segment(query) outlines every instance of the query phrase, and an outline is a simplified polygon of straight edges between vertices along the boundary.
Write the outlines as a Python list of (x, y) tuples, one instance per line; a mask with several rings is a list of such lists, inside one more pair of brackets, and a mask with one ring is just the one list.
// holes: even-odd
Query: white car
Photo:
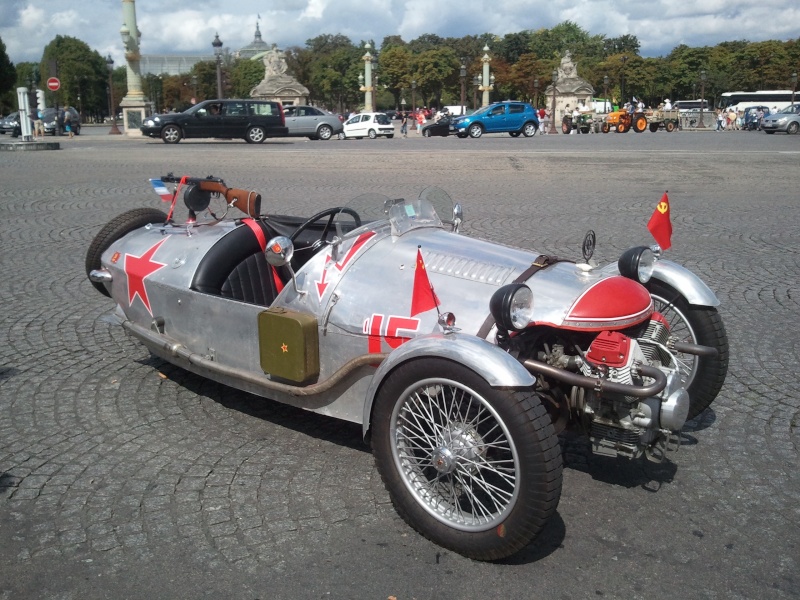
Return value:
[(360, 139), (364, 137), (368, 137), (374, 139), (379, 136), (385, 136), (388, 138), (393, 138), (395, 133), (395, 129), (387, 115), (383, 113), (377, 113), (367, 112), (358, 114), (352, 117), (344, 123), (343, 134), (345, 138), (351, 138)]

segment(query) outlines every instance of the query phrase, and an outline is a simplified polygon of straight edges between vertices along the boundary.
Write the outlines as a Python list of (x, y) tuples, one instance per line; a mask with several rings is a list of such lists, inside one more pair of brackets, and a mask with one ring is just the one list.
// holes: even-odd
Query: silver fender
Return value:
[[(678, 264), (668, 260), (657, 260), (654, 266), (653, 278), (669, 285), (678, 291), (691, 305), (716, 307), (720, 305), (720, 301), (709, 287), (693, 272)], [(619, 273), (617, 263), (611, 263), (604, 271)]]
[(365, 437), (370, 426), (371, 410), (377, 391), (384, 380), (396, 367), (409, 360), (422, 357), (433, 357), (449, 359), (475, 372), (493, 387), (529, 387), (534, 385), (535, 379), (522, 364), (497, 346), (473, 335), (454, 333), (445, 334), (434, 333), (413, 338), (391, 353), (378, 367), (367, 390), (362, 423)]

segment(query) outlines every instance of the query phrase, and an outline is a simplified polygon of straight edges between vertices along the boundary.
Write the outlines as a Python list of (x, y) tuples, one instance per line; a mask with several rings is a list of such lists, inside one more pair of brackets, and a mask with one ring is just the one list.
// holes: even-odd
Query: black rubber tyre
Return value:
[(657, 123), (650, 123), (649, 126), (649, 130), (654, 133), (656, 133), (657, 132), (659, 128), (659, 124)]
[(469, 126), (468, 132), (470, 137), (474, 139), (480, 138), (484, 134), (483, 127), (479, 124), (473, 124)]
[(248, 129), (246, 134), (245, 139), (248, 143), (257, 144), (263, 143), (266, 138), (266, 133), (263, 127), (257, 126), (253, 126)]
[(669, 133), (673, 132), (676, 128), (676, 123), (673, 121), (667, 121), (665, 124), (665, 130)]
[(766, 134), (767, 134), (771, 135), (775, 133), (775, 131), (768, 130), (764, 130)]
[(372, 129), (370, 129), (368, 133), (369, 140), (370, 139), (376, 139), (377, 135), (376, 131)]
[(468, 137), (468, 134), (460, 132), (456, 134), (458, 138), (459, 138), (463, 139)]
[(333, 134), (333, 130), (331, 126), (323, 124), (318, 128), (316, 138), (325, 141), (330, 140)]
[(787, 134), (793, 135), (798, 133), (798, 131), (800, 128), (800, 124), (797, 123), (799, 122), (793, 122), (788, 125), (787, 130)]
[(639, 115), (634, 118), (632, 124), (632, 128), (636, 133), (640, 133), (644, 131), (647, 127), (648, 123), (646, 117), (643, 115)]
[(616, 128), (617, 133), (623, 133), (627, 132), (629, 128), (623, 123), (619, 123), (617, 126), (617, 130)]
[(520, 136), (520, 132), (516, 131), (518, 132), (509, 132), (509, 134), (511, 137), (516, 138)]
[(604, 122), (601, 127), (601, 131), (605, 134), (610, 132), (610, 127), (608, 123)]
[(690, 407), (688, 419), (694, 418), (711, 405), (719, 392), (725, 380), (728, 368), (729, 350), (725, 327), (717, 310), (712, 307), (690, 305), (682, 295), (669, 285), (656, 280), (650, 280), (646, 285), (654, 300), (656, 310), (666, 317), (670, 327), (671, 334), (683, 341), (712, 347), (718, 350), (718, 356), (714, 358), (698, 357), (693, 355), (679, 354), (679, 360), (687, 367), (682, 369), (690, 398)]
[(407, 523), (433, 542), (467, 557), (479, 560), (497, 560), (511, 555), (528, 545), (540, 532), (557, 508), (562, 484), (562, 462), (560, 446), (549, 417), (537, 394), (530, 391), (491, 388), (480, 376), (459, 364), (440, 358), (426, 358), (411, 361), (398, 367), (384, 382), (376, 398), (372, 421), (372, 445), (378, 470), (397, 510)]
[(528, 122), (522, 127), (522, 132), (525, 137), (531, 137), (535, 136), (539, 128), (538, 125), (532, 122)]
[(423, 137), (427, 137), (427, 138), (431, 137), (431, 134), (429, 129), (424, 129), (422, 133), (423, 135)]
[[(101, 258), (103, 253), (115, 242), (127, 234), (148, 224), (162, 224), (166, 222), (167, 215), (158, 209), (146, 208), (138, 208), (126, 212), (119, 215), (102, 227), (91, 243), (87, 252), (85, 266), (87, 277), (92, 270), (101, 268)], [(110, 297), (108, 290), (102, 283), (90, 282), (103, 295)]]
[(161, 134), (161, 137), (164, 143), (173, 144), (177, 144), (182, 139), (183, 135), (181, 129), (177, 125), (169, 124), (163, 127)]
[(564, 121), (561, 125), (562, 134), (570, 134), (572, 128), (571, 123)]

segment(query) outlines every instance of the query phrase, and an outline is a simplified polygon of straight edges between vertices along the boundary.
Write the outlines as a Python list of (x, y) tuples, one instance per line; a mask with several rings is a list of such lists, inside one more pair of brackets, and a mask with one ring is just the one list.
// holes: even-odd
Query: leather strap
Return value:
[[(542, 254), (538, 256), (530, 266), (517, 277), (512, 283), (521, 283), (526, 281), (535, 273), (539, 270), (547, 267), (562, 260), (554, 256)], [(485, 339), (495, 324), (493, 316), (489, 314), (477, 333), (477, 337)]]

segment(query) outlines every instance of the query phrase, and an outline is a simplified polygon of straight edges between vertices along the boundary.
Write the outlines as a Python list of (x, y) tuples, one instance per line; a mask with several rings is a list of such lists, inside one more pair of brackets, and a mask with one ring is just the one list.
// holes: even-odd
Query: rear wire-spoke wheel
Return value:
[(424, 359), (403, 364), (387, 378), (377, 398), (373, 418), (372, 443), (378, 469), (399, 514), (414, 528), (437, 544), (476, 560), (494, 560), (510, 556), (527, 545), (537, 536), (557, 507), (561, 488), (562, 468), (560, 447), (547, 412), (535, 392), (493, 389), (475, 373), (455, 363), (441, 359)]
[(716, 309), (712, 307), (690, 305), (687, 300), (672, 287), (657, 280), (652, 280), (646, 285), (654, 301), (655, 310), (665, 316), (670, 328), (670, 335), (677, 340), (713, 347), (719, 354), (715, 357), (698, 357), (696, 355), (676, 353), (681, 377), (691, 398), (688, 419), (696, 417), (711, 405), (722, 387), (727, 373), (729, 353), (727, 335), (723, 322)]

